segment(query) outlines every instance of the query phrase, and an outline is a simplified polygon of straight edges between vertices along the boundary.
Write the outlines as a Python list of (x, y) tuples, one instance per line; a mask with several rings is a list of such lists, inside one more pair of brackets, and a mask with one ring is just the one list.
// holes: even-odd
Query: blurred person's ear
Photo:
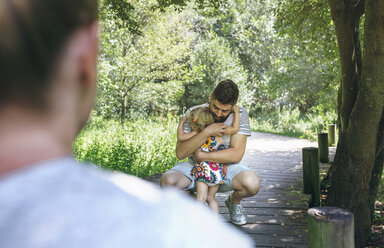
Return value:
[[(66, 106), (71, 106), (72, 111), (76, 111), (76, 118), (79, 122), (79, 131), (86, 122), (93, 107), (96, 94), (97, 82), (96, 84), (97, 74), (98, 39), (98, 23), (96, 21), (89, 25), (81, 27), (77, 30), (69, 40), (68, 47), (63, 56), (59, 78), (63, 79), (58, 93), (65, 103), (62, 103)], [(69, 92), (60, 91), (60, 89), (65, 89)]]
[(96, 21), (88, 27), (83, 28), (80, 32), (84, 32), (84, 36), (80, 44), (79, 59), (79, 72), (80, 82), (82, 82), (84, 87), (94, 87), (96, 84), (96, 72), (97, 64), (98, 48), (99, 50), (98, 43), (98, 24)]

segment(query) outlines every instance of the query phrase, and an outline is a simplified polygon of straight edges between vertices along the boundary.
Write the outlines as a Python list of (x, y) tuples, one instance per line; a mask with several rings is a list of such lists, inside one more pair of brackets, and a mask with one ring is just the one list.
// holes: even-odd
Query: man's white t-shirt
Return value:
[(43, 248), (47, 247), (62, 248), (89, 247), (96, 248), (133, 247), (137, 248), (144, 247), (176, 248), (195, 247), (253, 247), (252, 242), (248, 237), (226, 223), (221, 218), (206, 207), (184, 196), (173, 190), (160, 190), (153, 185), (137, 178), (120, 173), (103, 171), (93, 165), (79, 164), (71, 157), (63, 157), (40, 162), (0, 177), (0, 247), (25, 248)]

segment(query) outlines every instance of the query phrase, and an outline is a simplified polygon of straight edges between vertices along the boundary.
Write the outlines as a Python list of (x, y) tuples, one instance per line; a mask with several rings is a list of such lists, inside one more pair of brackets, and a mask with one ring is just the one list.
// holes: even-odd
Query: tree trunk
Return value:
[(330, 189), (328, 205), (348, 209), (355, 214), (356, 247), (363, 247), (368, 238), (371, 224), (371, 211), (369, 205), (369, 193), (375, 193), (370, 190), (371, 176), (373, 172), (374, 164), (377, 159), (377, 147), (379, 140), (380, 122), (384, 107), (384, 0), (365, 0), (364, 57), (361, 64), (361, 54), (359, 42), (359, 23), (363, 8), (364, 1), (328, 0), (336, 30), (339, 49), (342, 75), (339, 101), (339, 116), (341, 123), (339, 141), (333, 166), (330, 176)]
[(375, 201), (377, 200), (377, 195), (380, 182), (383, 173), (384, 159), (384, 110), (381, 117), (381, 119), (379, 133), (378, 137), (379, 139), (377, 145), (376, 153), (376, 157), (373, 169), (371, 175), (371, 176), (368, 199), (369, 201), (369, 207), (371, 211), (371, 219), (375, 218), (373, 214)]
[(361, 4), (353, 8), (351, 1), (328, 0), (331, 11), (332, 18), (335, 26), (341, 65), (341, 82), (339, 90), (338, 106), (340, 122), (340, 130), (344, 130), (348, 127), (349, 117), (353, 107), (357, 94), (357, 88), (361, 73), (361, 50), (359, 36), (359, 30), (360, 18), (363, 12)]
[(379, 186), (383, 171), (384, 159), (384, 150), (383, 150), (376, 159), (374, 165), (371, 175), (370, 185), (368, 199), (369, 203), (369, 207), (371, 214), (371, 219), (375, 218), (374, 217), (373, 212), (374, 214), (374, 208), (377, 197)]

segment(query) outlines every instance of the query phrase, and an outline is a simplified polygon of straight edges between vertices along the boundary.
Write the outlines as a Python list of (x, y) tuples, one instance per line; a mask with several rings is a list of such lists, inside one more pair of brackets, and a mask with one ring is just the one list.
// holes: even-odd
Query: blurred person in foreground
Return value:
[[(251, 247), (252, 243), (246, 236), (226, 224), (218, 217), (201, 206), (171, 190), (161, 191), (150, 184), (134, 177), (114, 172), (103, 171), (94, 166), (76, 162), (72, 155), (72, 143), (86, 121), (93, 106), (96, 89), (96, 66), (98, 47), (97, 1), (91, 0), (0, 0), (0, 247), (141, 247)], [(220, 234), (217, 239), (209, 235), (212, 231)]]

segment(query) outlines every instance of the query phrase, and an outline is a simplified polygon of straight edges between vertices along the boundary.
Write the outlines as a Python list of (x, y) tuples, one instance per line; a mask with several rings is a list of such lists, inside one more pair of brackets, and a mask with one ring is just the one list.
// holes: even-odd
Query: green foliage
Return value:
[(142, 25), (140, 34), (130, 32), (130, 29), (122, 25), (115, 25), (125, 21), (122, 17), (106, 13), (101, 21), (101, 27), (102, 31), (100, 37), (101, 49), (99, 59), (98, 81), (99, 93), (95, 109), (103, 116), (124, 118), (132, 113), (145, 116), (149, 114), (155, 109), (161, 109), (166, 110), (176, 105), (184, 91), (183, 84), (183, 79), (188, 70), (186, 62), (189, 55), (190, 37), (184, 27), (188, 25), (187, 20), (181, 18), (180, 14), (171, 8), (164, 12), (149, 11), (152, 5), (135, 5), (135, 10), (142, 19)]
[[(194, 0), (196, 1), (193, 1), (197, 10), (198, 9), (210, 8), (213, 10), (215, 10), (226, 2), (226, 0)], [(158, 0), (158, 4), (156, 7), (162, 10), (163, 10), (168, 7), (173, 5), (174, 6), (178, 9), (182, 9), (186, 7), (190, 1), (186, 0)]]
[(337, 89), (339, 84), (339, 62), (338, 58), (335, 33), (328, 6), (326, 1), (314, 0), (306, 1), (296, 0), (286, 1), (279, 2), (275, 9), (276, 15), (275, 30), (279, 32), (281, 52), (279, 59), (274, 62), (274, 70), (270, 70), (270, 92), (280, 105), (289, 106), (292, 108), (299, 108), (302, 113), (309, 111), (314, 108), (320, 109), (324, 112), (336, 110)]
[(154, 118), (138, 119), (134, 121), (121, 122), (113, 120), (108, 120), (94, 115), (73, 144), (75, 158), (80, 161), (87, 161), (101, 166), (105, 168), (119, 171), (136, 176), (143, 177), (162, 172), (174, 166), (178, 161), (175, 156), (176, 130), (178, 122), (177, 117), (169, 116), (166, 118)]
[(129, 33), (137, 35), (141, 35), (141, 30), (145, 24), (151, 9), (156, 5), (156, 0), (149, 0), (144, 3), (139, 0), (100, 0), (99, 3), (100, 14), (100, 18), (102, 23), (106, 20), (113, 21), (116, 28), (122, 28), (126, 29)]
[(285, 0), (281, 1), (278, 1), (278, 5), (275, 9), (276, 17), (275, 29), (283, 35), (287, 35), (296, 40), (303, 42), (314, 51), (318, 50), (328, 58), (332, 59), (337, 57), (336, 38), (335, 31), (327, 1), (321, 0), (310, 0), (306, 1), (298, 0)]
[(208, 101), (210, 94), (218, 82), (229, 77), (240, 85), (244, 84), (247, 76), (243, 69), (239, 60), (232, 52), (227, 42), (223, 39), (219, 37), (213, 32), (209, 32), (205, 40), (195, 45), (194, 52), (191, 56), (190, 64), (192, 68), (191, 73), (193, 77), (189, 76), (190, 80), (192, 80), (185, 85), (185, 92), (182, 98), (182, 106), (188, 108), (194, 105), (201, 104)]
[(318, 133), (322, 132), (327, 131), (327, 124), (333, 124), (336, 122), (337, 116), (335, 112), (327, 112), (323, 114), (315, 113), (310, 113), (302, 114), (298, 109), (290, 110), (285, 110), (283, 109), (270, 112), (261, 113), (256, 117), (250, 119), (251, 131), (255, 131), (271, 133), (300, 138), (311, 140), (313, 141), (317, 140)]
[[(239, 103), (248, 109), (250, 115), (254, 117), (266, 112), (276, 111), (282, 108), (289, 110), (299, 109), (302, 114), (314, 112), (323, 113), (336, 111), (336, 99), (339, 77), (338, 63), (335, 39), (328, 9), (324, 1), (292, 1), (260, 0), (256, 1), (238, 0), (213, 1), (207, 0), (186, 1), (180, 0), (152, 1), (102, 0), (100, 21), (102, 31), (100, 37), (101, 46), (98, 75), (99, 93), (96, 104), (96, 110), (101, 115), (118, 119), (144, 117), (159, 112), (163, 114), (174, 108), (182, 111), (193, 105), (206, 102), (212, 89), (222, 79), (231, 78), (239, 85), (240, 91)], [(136, 25), (137, 33), (131, 26)]]

